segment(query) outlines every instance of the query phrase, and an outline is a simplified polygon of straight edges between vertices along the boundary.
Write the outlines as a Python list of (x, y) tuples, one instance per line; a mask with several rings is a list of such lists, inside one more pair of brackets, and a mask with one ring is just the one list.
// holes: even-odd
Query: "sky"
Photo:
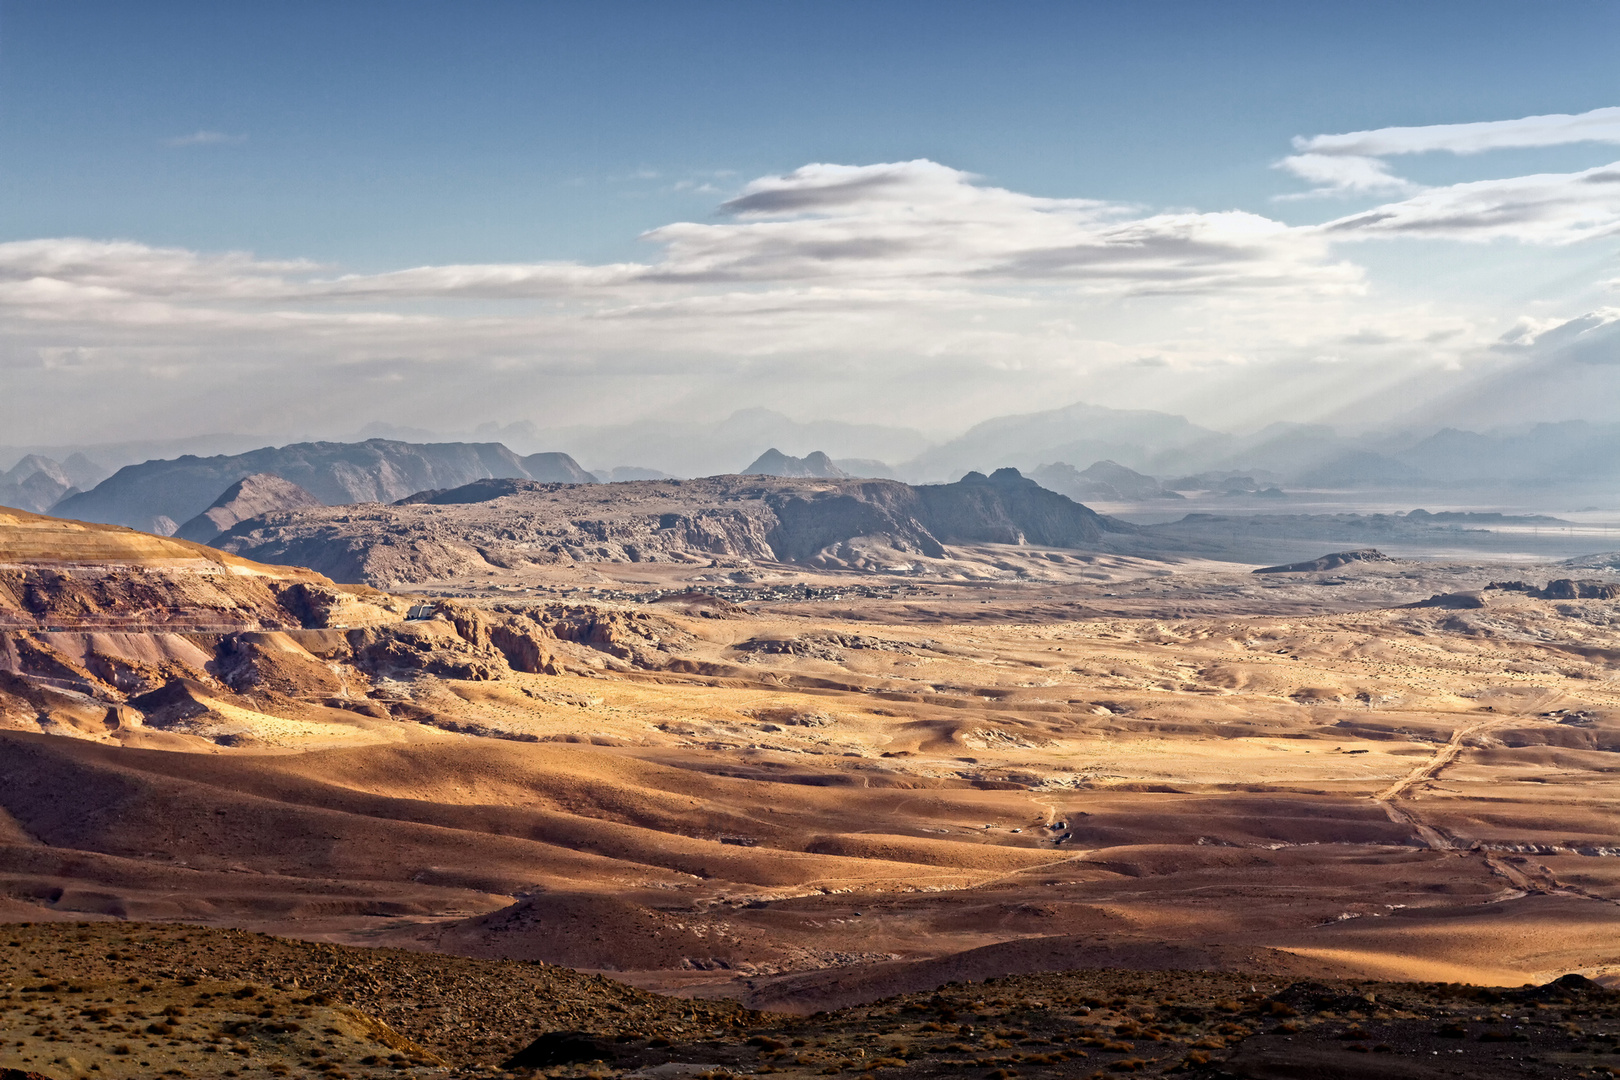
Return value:
[(1349, 429), (1616, 418), (1620, 349), (1620, 3), (773, 3), (107, 3), (0, 0), (0, 444), (62, 443), (241, 431), (271, 439), (341, 437), (378, 422), (449, 432), (526, 422), (543, 429), (721, 417), (741, 408), (916, 428), (939, 438), (984, 418), (1077, 403), (1168, 410), (1221, 430), (1249, 431), (1277, 421), (1328, 422)]

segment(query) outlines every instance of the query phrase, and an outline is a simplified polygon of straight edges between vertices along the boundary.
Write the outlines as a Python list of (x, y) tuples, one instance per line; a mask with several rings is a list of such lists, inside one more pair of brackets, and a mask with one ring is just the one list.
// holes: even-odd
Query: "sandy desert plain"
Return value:
[[(1013, 545), (959, 545), (893, 574), (731, 558), (497, 568), (380, 591), (134, 531), (0, 511), (0, 917), (0, 1065), (53, 1075), (345, 1075), (541, 1067), (557, 1074), (883, 1071), (1000, 1076), (1182, 1071), (1229, 1076), (1596, 1075), (1612, 1067), (1620, 966), (1620, 610), (1607, 565), (1376, 560), (1270, 575), (1245, 565)], [(568, 1028), (600, 1036), (584, 1051), (506, 1062), (538, 1035)], [(1518, 1024), (1523, 1011), (1537, 1054), (1482, 1039), (1483, 1024)], [(1453, 984), (1516, 988), (1574, 974), (1573, 988), (1483, 999)], [(1408, 1023), (1421, 1046), (1372, 1029)]]

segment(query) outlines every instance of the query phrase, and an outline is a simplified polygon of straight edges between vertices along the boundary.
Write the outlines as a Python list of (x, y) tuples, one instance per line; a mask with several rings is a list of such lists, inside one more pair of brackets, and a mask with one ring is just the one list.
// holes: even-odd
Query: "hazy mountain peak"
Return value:
[(850, 475), (837, 467), (823, 451), (815, 451), (803, 457), (794, 457), (785, 454), (773, 447), (764, 453), (742, 472), (743, 475), (767, 475), (785, 477), (825, 478), (829, 479), (846, 478)]

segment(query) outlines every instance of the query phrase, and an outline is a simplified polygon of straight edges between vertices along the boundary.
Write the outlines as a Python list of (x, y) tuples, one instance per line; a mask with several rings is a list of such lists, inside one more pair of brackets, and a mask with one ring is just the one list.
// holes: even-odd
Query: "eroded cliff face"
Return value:
[(719, 557), (788, 562), (826, 568), (879, 568), (912, 558), (945, 559), (945, 544), (1026, 543), (1057, 547), (1094, 547), (1106, 531), (1125, 528), (1007, 469), (988, 477), (972, 473), (956, 484), (916, 487), (888, 480), (789, 479), (757, 476), (623, 483), (588, 488), (508, 479), (482, 481), (455, 489), (420, 493), (391, 506), (336, 507), (266, 515), (240, 524), (213, 542), (221, 548), (256, 560), (309, 566), (337, 580), (380, 585), (419, 583), (532, 565), (593, 562), (704, 561)]
[[(330, 620), (356, 615), (356, 606), (316, 595), (306, 627), (179, 633), (158, 627), (107, 632), (17, 629), (0, 631), (0, 729), (34, 731), (129, 745), (187, 749), (162, 740), (175, 735), (236, 747), (256, 745), (280, 735), (302, 739), (355, 737), (343, 728), (375, 721), (408, 721), (463, 732), (466, 725), (420, 705), (421, 687), (509, 680), (516, 673), (554, 675), (603, 669), (664, 669), (691, 636), (667, 620), (637, 612), (563, 604), (487, 610), (440, 600), (415, 616), (352, 626)], [(477, 730), (469, 733), (514, 737), (510, 733)]]
[(177, 736), (242, 747), (270, 733), (388, 720), (437, 721), (398, 689), (436, 678), (480, 682), (508, 678), (515, 672), (548, 674), (610, 666), (662, 667), (686, 635), (669, 621), (642, 613), (561, 603), (485, 610), (444, 600), (422, 605), (357, 585), (340, 585), (305, 569), (260, 565), (186, 542), (17, 512), (0, 515), (0, 727), (140, 745)]
[(300, 626), (300, 619), (282, 603), (287, 590), (329, 582), (301, 568), (257, 564), (206, 546), (137, 532), (126, 528), (69, 521), (18, 511), (0, 511), (0, 629), (114, 631), (131, 626), (174, 629), (261, 626)]

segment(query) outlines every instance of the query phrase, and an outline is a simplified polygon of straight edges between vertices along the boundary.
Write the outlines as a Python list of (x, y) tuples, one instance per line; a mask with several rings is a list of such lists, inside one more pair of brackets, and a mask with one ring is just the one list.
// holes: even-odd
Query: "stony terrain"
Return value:
[(0, 923), (0, 1068), (34, 1069), (58, 1077), (253, 1076), (443, 1076), (447, 1064), (461, 1071), (501, 1062), (545, 1031), (581, 1026), (605, 1037), (650, 1031), (679, 1038), (760, 1019), (730, 1002), (693, 1002), (638, 992), (607, 980), (541, 964), (473, 961), (392, 950), (366, 950), (174, 925), (105, 923)]

